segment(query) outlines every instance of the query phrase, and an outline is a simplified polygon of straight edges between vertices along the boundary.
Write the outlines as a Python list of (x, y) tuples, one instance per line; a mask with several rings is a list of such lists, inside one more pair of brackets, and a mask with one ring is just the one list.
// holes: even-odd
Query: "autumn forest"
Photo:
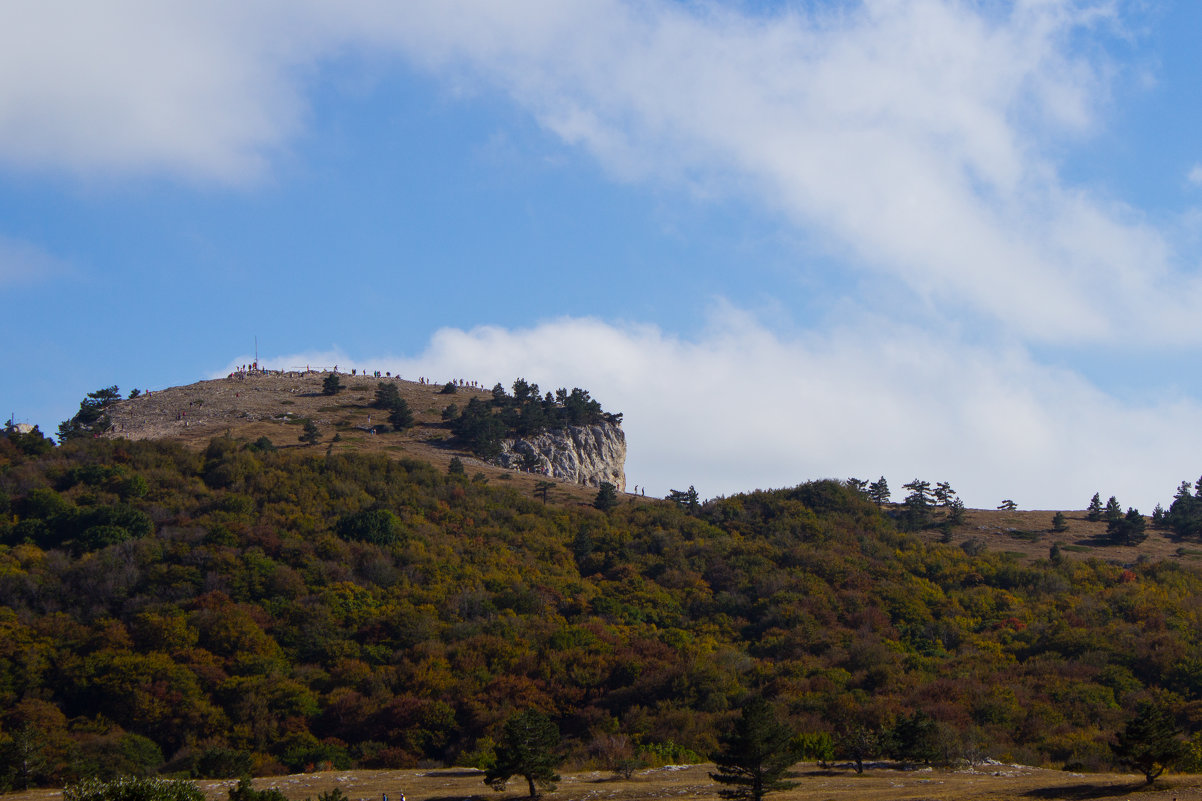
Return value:
[(596, 762), (618, 748), (650, 764), (705, 759), (751, 695), (769, 698), (801, 740), (847, 749), (850, 733), (896, 730), (900, 722), (923, 720), (945, 755), (1088, 769), (1107, 768), (1114, 734), (1141, 701), (1171, 706), (1187, 734), (1202, 730), (1202, 573), (1167, 559), (1124, 565), (1057, 554), (1032, 561), (990, 545), (970, 551), (910, 533), (852, 483), (829, 480), (717, 499), (692, 507), (628, 496), (606, 512), (576, 501), (546, 502), (496, 479), (442, 472), (424, 462), (268, 446), (221, 437), (199, 452), (169, 442), (80, 439), (55, 447), (35, 434), (0, 441), (0, 783), (58, 784), (88, 775), (165, 773), (188, 776), (231, 776), (336, 767), (485, 764), (505, 719), (526, 708), (553, 716), (576, 765)]

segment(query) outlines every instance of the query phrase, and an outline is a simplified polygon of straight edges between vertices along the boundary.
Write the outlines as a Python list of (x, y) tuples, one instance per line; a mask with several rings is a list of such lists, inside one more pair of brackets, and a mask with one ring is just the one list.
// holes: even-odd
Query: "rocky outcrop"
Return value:
[(502, 453), (494, 461), (502, 466), (514, 469), (530, 469), (533, 465), (533, 472), (542, 472), (550, 477), (580, 484), (599, 487), (602, 482), (609, 482), (622, 492), (625, 487), (624, 463), (626, 455), (626, 445), (624, 433), (618, 424), (599, 423), (593, 425), (568, 427), (549, 430), (532, 437), (502, 441)]

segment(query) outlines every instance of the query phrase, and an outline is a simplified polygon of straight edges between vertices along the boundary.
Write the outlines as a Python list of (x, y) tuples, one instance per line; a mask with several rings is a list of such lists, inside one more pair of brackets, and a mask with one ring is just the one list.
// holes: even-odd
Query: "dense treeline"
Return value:
[(1119, 567), (1097, 561), (1045, 560), (1031, 565), (991, 549), (977, 555), (901, 533), (873, 502), (839, 481), (713, 500), (690, 512), (670, 503), (624, 502), (610, 511), (553, 505), (417, 462), (256, 449), (234, 440), (215, 440), (200, 454), (169, 443), (77, 439), (55, 449), (37, 437), (0, 439), (0, 771), (11, 784), (160, 771), (197, 775), (298, 770), (321, 765), (378, 767), (480, 761), (514, 711), (536, 708), (552, 715), (577, 759), (622, 737), (650, 759), (678, 760), (713, 751), (718, 734), (752, 693), (772, 698), (807, 742), (833, 742), (849, 759), (886, 746), (874, 733), (923, 729), (940, 752), (1087, 768), (1105, 766), (1112, 735), (1140, 702), (1168, 703), (1189, 732), (1202, 728), (1202, 576), (1173, 562)]
[(603, 422), (620, 423), (623, 415), (604, 412), (600, 403), (591, 397), (588, 390), (559, 388), (553, 395), (550, 391), (541, 397), (539, 387), (520, 378), (513, 383), (511, 396), (499, 383), (493, 387), (490, 402), (474, 396), (462, 410), (452, 403), (443, 413), (457, 439), (476, 454), (490, 459), (500, 453), (501, 441), (507, 438), (530, 436), (549, 429), (571, 426), (589, 425)]

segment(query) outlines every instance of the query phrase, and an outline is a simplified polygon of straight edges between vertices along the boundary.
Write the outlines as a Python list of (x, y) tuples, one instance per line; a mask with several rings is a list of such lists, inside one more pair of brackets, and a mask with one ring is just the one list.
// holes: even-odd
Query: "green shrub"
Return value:
[(63, 801), (204, 801), (204, 795), (192, 781), (178, 781), (155, 778), (136, 778), (126, 777), (112, 780), (87, 779), (64, 787), (62, 794)]
[(77, 538), (75, 551), (85, 552), (97, 550), (129, 540), (133, 537), (128, 530), (118, 525), (104, 524), (89, 527)]
[(247, 450), (253, 452), (274, 452), (276, 448), (269, 437), (263, 435), (247, 446)]
[(401, 537), (402, 527), (400, 519), (390, 510), (367, 510), (341, 517), (337, 525), (337, 532), (344, 539), (361, 541), (381, 545), (387, 545), (395, 542)]
[(244, 776), (235, 787), (228, 789), (228, 795), (229, 801), (287, 801), (286, 797), (280, 789), (274, 787), (263, 790), (256, 790), (249, 777)]
[(805, 732), (795, 735), (792, 744), (799, 759), (805, 761), (812, 761), (824, 765), (834, 760), (835, 756), (835, 746), (833, 738), (829, 732)]
[(141, 475), (137, 474), (133, 474), (119, 483), (117, 487), (117, 492), (123, 499), (138, 498), (144, 497), (149, 492), (149, 482)]
[[(207, 749), (198, 755), (192, 769), (192, 775), (197, 778), (212, 778), (221, 779), (247, 775), (251, 773), (253, 767), (251, 754), (245, 751), (221, 746), (215, 746)], [(234, 799), (233, 789), (229, 798)], [(252, 798), (245, 801), (254, 801)], [(271, 801), (269, 798), (262, 801)]]
[(279, 750), (278, 758), (291, 772), (302, 772), (325, 769), (345, 770), (351, 767), (352, 761), (348, 752), (344, 746), (332, 741), (320, 741), (308, 732), (294, 734), (285, 738), (278, 746)]
[(146, 737), (131, 732), (118, 735), (107, 735), (86, 741), (74, 752), (71, 762), (70, 773), (76, 776), (85, 776), (98, 779), (116, 780), (122, 777), (151, 775), (163, 762), (163, 754), (158, 745)]

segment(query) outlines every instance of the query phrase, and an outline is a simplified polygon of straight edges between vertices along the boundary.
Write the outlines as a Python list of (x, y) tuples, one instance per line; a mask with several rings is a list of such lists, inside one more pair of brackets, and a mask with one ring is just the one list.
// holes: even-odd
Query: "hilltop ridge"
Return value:
[[(444, 467), (456, 456), (473, 470), (514, 479), (553, 479), (592, 488), (607, 480), (621, 490), (625, 489), (625, 437), (618, 421), (608, 420), (575, 430), (554, 429), (534, 437), (505, 439), (502, 458), (487, 461), (474, 455), (454, 439), (443, 411), (449, 406), (492, 401), (495, 393), (467, 380), (440, 383), (406, 380), (396, 376), (338, 375), (345, 389), (334, 395), (323, 394), (322, 387), (330, 372), (251, 371), (140, 394), (113, 402), (106, 410), (111, 426), (102, 436), (112, 438), (176, 440), (191, 448), (203, 448), (212, 437), (226, 436), (254, 440), (265, 437), (276, 447), (305, 448), (298, 438), (306, 420), (317, 425), (321, 446), (336, 451), (378, 452), (395, 457), (416, 457)], [(372, 406), (379, 384), (390, 383), (413, 412), (414, 424), (401, 432), (388, 425), (387, 412)], [(541, 456), (523, 467), (514, 455), (533, 452)]]
[[(322, 394), (322, 385), (331, 372), (252, 371), (155, 391), (115, 401), (104, 409), (112, 426), (101, 436), (178, 441), (191, 449), (203, 449), (212, 438), (225, 436), (251, 441), (266, 437), (275, 447), (302, 450), (314, 448), (299, 441), (304, 422), (312, 419), (322, 439), (316, 447), (332, 453), (378, 453), (393, 458), (418, 458), (445, 470), (456, 456), (471, 474), (506, 481), (531, 492), (545, 479), (557, 480), (556, 497), (589, 504), (602, 480), (624, 492), (626, 443), (618, 415), (603, 415), (608, 421), (503, 440), (496, 456), (486, 460), (472, 453), (452, 432), (452, 425), (442, 417), (448, 406), (487, 405), (495, 399), (494, 391), (468, 381), (441, 382), (405, 380), (400, 377), (338, 374), (345, 388), (335, 396)], [(1131, 565), (1139, 559), (1170, 560), (1196, 564), (1202, 552), (1153, 527), (1144, 542), (1130, 547), (1108, 542), (1105, 522), (1089, 521), (1084, 509), (1064, 510), (1066, 531), (1053, 530), (1054, 510), (967, 509), (962, 523), (948, 527), (928, 527), (917, 534), (928, 541), (941, 540), (971, 549), (987, 544), (1032, 560), (1046, 557), (1054, 545), (1068, 558), (1101, 558), (1116, 565)], [(388, 427), (386, 412), (371, 405), (380, 382), (392, 384), (413, 412), (414, 426), (397, 432)], [(886, 504), (886, 509), (901, 510), (900, 504)], [(521, 378), (515, 384), (530, 388)]]

